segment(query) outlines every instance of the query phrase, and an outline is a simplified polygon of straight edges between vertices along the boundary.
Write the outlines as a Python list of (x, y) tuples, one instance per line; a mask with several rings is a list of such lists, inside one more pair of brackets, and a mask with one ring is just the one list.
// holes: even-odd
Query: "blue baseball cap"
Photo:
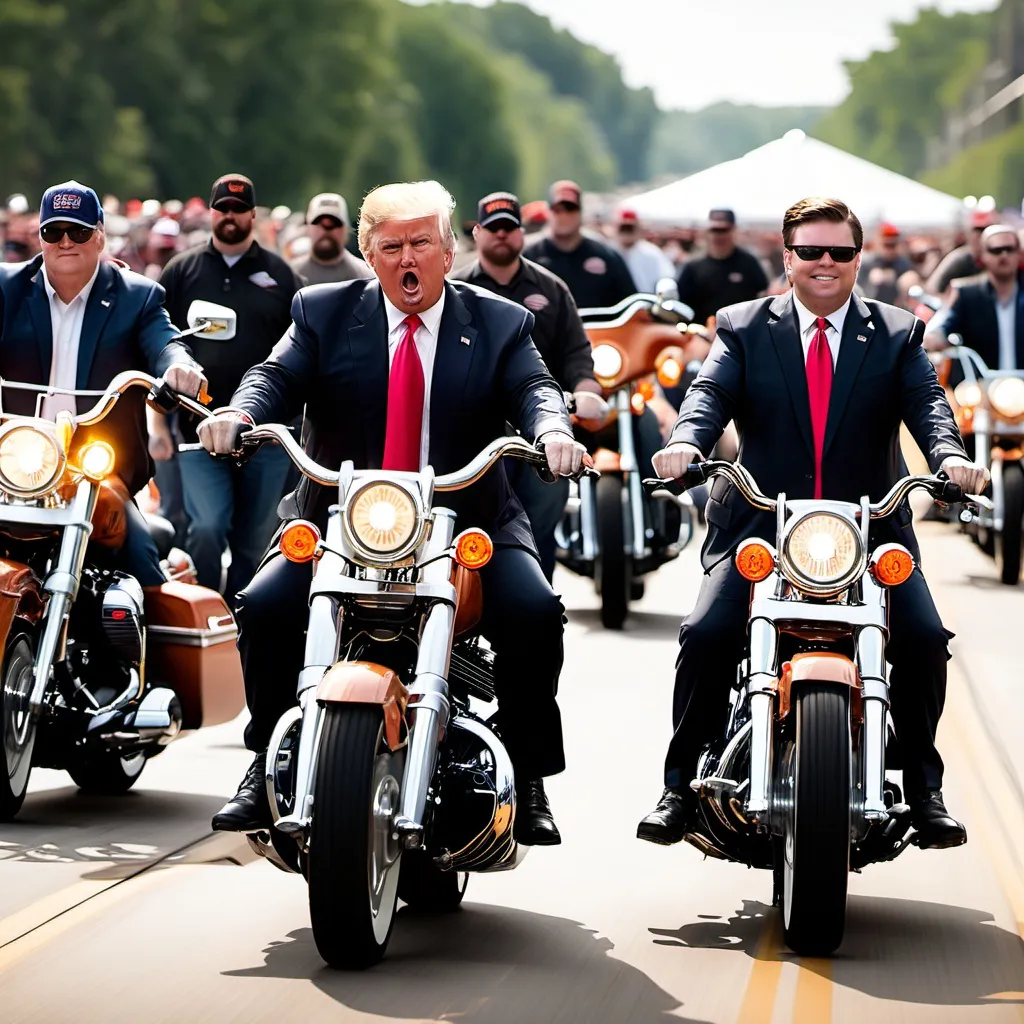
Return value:
[(103, 210), (96, 192), (91, 188), (76, 181), (72, 180), (50, 187), (44, 192), (40, 207), (40, 228), (52, 222), (67, 222), (94, 228), (103, 223)]

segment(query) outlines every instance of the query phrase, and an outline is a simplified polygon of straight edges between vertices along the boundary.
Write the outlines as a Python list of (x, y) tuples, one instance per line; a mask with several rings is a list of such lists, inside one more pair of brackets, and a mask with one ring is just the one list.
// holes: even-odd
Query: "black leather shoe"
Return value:
[(638, 823), (637, 838), (661, 845), (670, 845), (680, 842), (686, 833), (693, 828), (696, 810), (694, 797), (692, 793), (665, 788), (656, 808)]
[(514, 837), (518, 843), (529, 846), (538, 845), (545, 846), (560, 845), (561, 837), (553, 818), (542, 780), (538, 779), (516, 786), (517, 807), (514, 828)]
[(950, 816), (944, 804), (941, 790), (928, 790), (923, 796), (910, 800), (912, 825), (916, 828), (917, 834), (913, 841), (921, 848), (943, 849), (963, 845), (968, 841), (965, 826)]
[(273, 825), (265, 783), (266, 753), (261, 753), (256, 755), (245, 775), (236, 794), (212, 819), (212, 829), (222, 831), (249, 832), (269, 828)]

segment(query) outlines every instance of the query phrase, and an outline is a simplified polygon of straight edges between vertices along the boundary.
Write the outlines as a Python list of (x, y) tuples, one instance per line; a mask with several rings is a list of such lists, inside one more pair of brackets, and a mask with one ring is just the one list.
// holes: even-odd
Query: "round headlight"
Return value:
[(59, 479), (63, 472), (65, 461), (55, 438), (31, 426), (20, 426), (7, 431), (0, 439), (0, 486), (11, 493), (27, 497), (41, 495), (51, 488)]
[(354, 540), (370, 554), (376, 556), (386, 556), (399, 551), (409, 543), (416, 531), (418, 520), (415, 502), (409, 493), (393, 484), (381, 482), (368, 485), (355, 495), (349, 505), (348, 514), (349, 525)]
[(599, 344), (593, 349), (592, 354), (595, 375), (599, 380), (612, 382), (621, 371), (623, 366), (623, 359), (621, 354), (614, 346), (607, 344)]
[(1024, 415), (1024, 379), (1013, 377), (1005, 377), (994, 380), (988, 387), (988, 397), (994, 411), (1002, 417), (1009, 419), (1015, 419)]
[(795, 525), (788, 534), (785, 545), (783, 567), (794, 583), (813, 589), (828, 589), (847, 582), (855, 572), (862, 555), (860, 534), (851, 524), (839, 516), (827, 513), (816, 513), (808, 516)]
[(972, 408), (981, 404), (983, 399), (983, 393), (981, 387), (978, 383), (971, 381), (963, 381), (955, 387), (953, 394), (955, 400), (960, 407), (967, 408)]

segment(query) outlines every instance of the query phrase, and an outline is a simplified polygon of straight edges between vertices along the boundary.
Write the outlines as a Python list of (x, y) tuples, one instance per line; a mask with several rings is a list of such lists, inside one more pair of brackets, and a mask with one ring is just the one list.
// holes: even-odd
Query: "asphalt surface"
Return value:
[(696, 544), (649, 581), (647, 594), (622, 634), (602, 631), (589, 583), (561, 572), (558, 579), (570, 617), (561, 692), (569, 770), (548, 784), (565, 842), (559, 849), (534, 849), (516, 872), (471, 877), (463, 911), (440, 919), (400, 911), (387, 960), (360, 975), (325, 969), (312, 943), (304, 882), (254, 858), (239, 837), (209, 833), (209, 818), (235, 786), (248, 762), (237, 722), (185, 738), (149, 764), (135, 790), (120, 799), (81, 796), (63, 773), (37, 771), (20, 820), (0, 827), (0, 1022), (44, 1024), (270, 1021), (455, 1021), (465, 1024), (700, 1021), (775, 1024), (782, 1022), (1024, 1022), (1024, 712), (1024, 587), (1000, 587), (992, 564), (952, 528), (926, 522), (920, 528), (926, 571), (947, 626), (957, 633), (940, 745), (947, 762), (946, 802), (969, 827), (969, 845), (953, 851), (910, 851), (892, 864), (871, 867), (852, 878), (846, 939), (835, 959), (802, 961), (782, 948), (768, 873), (708, 860), (688, 846), (661, 849), (634, 839), (636, 823), (660, 794), (660, 765), (668, 735), (671, 682), (679, 619), (692, 603), (699, 581)]

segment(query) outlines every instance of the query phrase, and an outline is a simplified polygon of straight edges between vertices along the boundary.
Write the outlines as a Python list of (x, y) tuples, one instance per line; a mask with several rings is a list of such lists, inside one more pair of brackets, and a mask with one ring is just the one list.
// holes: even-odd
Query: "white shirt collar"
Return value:
[[(802, 338), (811, 328), (816, 326), (817, 316), (805, 307), (798, 298), (794, 289), (793, 300), (799, 323), (799, 330)], [(838, 336), (842, 336), (843, 328), (852, 300), (852, 293), (839, 309), (825, 317)]]
[[(443, 287), (440, 297), (436, 303), (429, 308), (418, 313), (424, 327), (433, 337), (437, 337), (439, 326), (443, 311), (445, 299), (445, 291)], [(409, 315), (396, 307), (382, 290), (382, 295), (388, 320), (389, 336), (397, 330)]]
[[(81, 299), (83, 305), (87, 302), (93, 286), (96, 280), (102, 260), (97, 262), (97, 264), (92, 276), (86, 284), (74, 298), (65, 305), (69, 306), (78, 299)], [(53, 286), (49, 281), (44, 262), (43, 269), (44, 288), (51, 303), (55, 298), (63, 303)]]

